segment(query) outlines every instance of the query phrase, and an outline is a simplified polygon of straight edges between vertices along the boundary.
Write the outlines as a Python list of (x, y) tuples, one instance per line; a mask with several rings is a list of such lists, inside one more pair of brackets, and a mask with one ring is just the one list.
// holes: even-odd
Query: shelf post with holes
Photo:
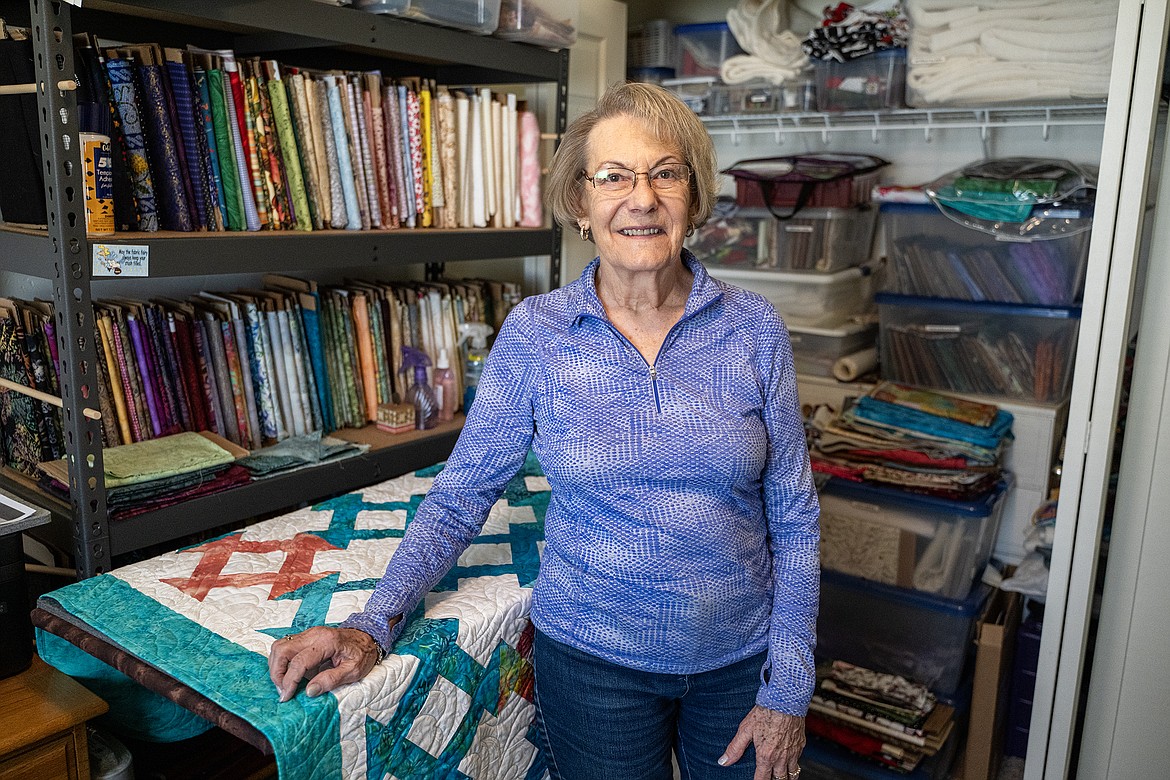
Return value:
[(73, 532), (78, 576), (87, 577), (111, 568), (111, 553), (108, 538), (100, 414), (94, 418), (83, 413), (85, 407), (97, 407), (98, 377), (90, 286), (91, 273), (84, 203), (84, 180), (75, 93), (57, 88), (58, 81), (74, 78), (70, 6), (48, 0), (29, 0), (34, 40), (38, 111), (44, 169), (49, 245), (54, 268), (52, 284), (62, 403), (62, 423), (69, 468), (69, 487), (74, 523)]

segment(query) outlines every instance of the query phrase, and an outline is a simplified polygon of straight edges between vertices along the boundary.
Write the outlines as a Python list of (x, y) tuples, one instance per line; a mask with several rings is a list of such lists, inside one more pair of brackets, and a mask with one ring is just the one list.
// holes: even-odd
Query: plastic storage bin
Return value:
[(677, 42), (673, 30), (673, 24), (669, 20), (659, 19), (646, 22), (630, 31), (627, 38), (627, 68), (641, 68), (669, 69), (670, 73), (665, 78), (673, 77), (677, 59)]
[(860, 322), (849, 322), (833, 328), (806, 326), (789, 323), (788, 328), (797, 373), (827, 377), (832, 377), (833, 365), (840, 357), (874, 346), (878, 332), (876, 323)]
[(980, 584), (965, 600), (957, 601), (826, 571), (822, 574), (817, 654), (825, 658), (842, 660), (882, 672), (896, 674), (924, 684), (941, 696), (952, 696), (958, 691), (974, 647), (974, 634), (979, 616), (991, 591), (990, 587)]
[(694, 76), (710, 76), (719, 77), (721, 62), (732, 56), (746, 53), (739, 45), (726, 22), (679, 25), (674, 28), (677, 45), (677, 57), (676, 72), (679, 77)]
[(740, 210), (735, 217), (714, 220), (698, 230), (686, 245), (705, 263), (775, 271), (806, 271), (830, 273), (861, 265), (870, 260), (877, 213), (874, 209), (805, 208), (789, 219), (777, 220), (764, 210)]
[(666, 89), (670, 91), (695, 113), (701, 115), (710, 115), (725, 113), (723, 108), (717, 101), (726, 99), (726, 93), (716, 89), (716, 77), (708, 76), (692, 76), (664, 79), (660, 84)]
[(885, 49), (845, 63), (833, 61), (814, 61), (817, 90), (817, 104), (820, 111), (827, 112), (860, 110), (864, 111), (895, 108), (904, 106), (906, 55), (904, 49)]
[(890, 585), (913, 589), (952, 599), (965, 599), (990, 558), (1005, 503), (1006, 485), (1002, 483), (981, 500), (968, 502), (958, 501), (832, 478), (821, 490), (821, 563), (824, 568)]
[(485, 35), (495, 31), (499, 23), (500, 0), (357, 0), (356, 7), (367, 12), (393, 14), (443, 26), (447, 26)]
[(1081, 309), (1072, 307), (1041, 307), (1011, 304), (969, 302), (881, 293), (877, 295), (880, 329), (879, 348), (883, 379), (947, 391), (1046, 402), (1060, 402), (1069, 392)]
[(1015, 656), (1009, 694), (1003, 751), (1005, 756), (1026, 757), (1034, 693), (1039, 660), (1042, 621), (1029, 619), (1022, 622), (1017, 631)]
[(708, 268), (713, 277), (759, 293), (770, 301), (789, 324), (831, 327), (842, 324), (853, 316), (864, 313), (871, 308), (873, 297), (873, 274), (877, 264), (869, 264), (827, 274), (749, 270), (715, 267)]
[(745, 217), (735, 216), (710, 220), (695, 231), (694, 235), (685, 240), (685, 244), (704, 265), (747, 269), (769, 266), (772, 262), (775, 245), (772, 237), (777, 221), (769, 215), (765, 217)]
[(578, 0), (500, 0), (499, 25), (494, 35), (505, 39), (524, 42), (552, 49), (568, 48), (575, 43), (577, 35), (576, 27), (579, 9)]
[(1078, 305), (1083, 295), (1090, 234), (1086, 231), (1060, 237), (1028, 241), (1008, 240), (955, 223), (932, 204), (886, 204), (881, 205), (880, 215), (887, 242), (889, 264), (887, 291), (903, 294), (942, 297), (964, 300), (1065, 306)]
[(877, 210), (867, 207), (854, 208), (804, 208), (793, 217), (777, 222), (775, 233), (774, 267), (781, 270), (833, 272), (863, 264), (870, 259), (877, 218)]

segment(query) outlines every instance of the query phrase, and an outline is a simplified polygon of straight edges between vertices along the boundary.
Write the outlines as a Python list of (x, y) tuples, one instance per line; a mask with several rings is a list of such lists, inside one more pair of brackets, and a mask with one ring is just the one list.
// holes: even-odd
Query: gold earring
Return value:
[(581, 240), (585, 241), (588, 240), (589, 229), (587, 227), (584, 223), (579, 223), (580, 234)]

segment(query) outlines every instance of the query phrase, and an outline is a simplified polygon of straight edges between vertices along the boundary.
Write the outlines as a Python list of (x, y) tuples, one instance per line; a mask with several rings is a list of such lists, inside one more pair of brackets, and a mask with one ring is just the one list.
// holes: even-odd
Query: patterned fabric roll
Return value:
[(424, 178), (420, 99), (418, 93), (407, 89), (407, 114), (410, 148), (411, 173), (414, 187), (415, 209), (422, 217), (424, 226), (429, 224), (429, 219), (426, 215), (427, 201), (424, 192)]
[(541, 193), (539, 148), (540, 144), (540, 129), (535, 114), (525, 110), (520, 116), (520, 190), (521, 210), (520, 225), (528, 227), (540, 227), (543, 223)]
[(191, 73), (184, 62), (168, 60), (165, 65), (171, 89), (173, 107), (190, 187), (190, 194), (196, 228), (206, 227), (208, 220), (208, 180), (206, 174), (206, 153), (200, 147), (199, 141), (204, 135), (201, 122), (198, 118)]
[(105, 65), (110, 80), (113, 98), (121, 120), (129, 161), (132, 187), (135, 200), (139, 231), (155, 232), (159, 229), (157, 206), (146, 145), (136, 86), (134, 82), (131, 62), (120, 59), (108, 59)]
[(206, 179), (208, 215), (207, 228), (211, 230), (224, 230), (226, 210), (212, 113), (206, 72), (200, 67), (195, 67), (194, 72), (194, 83), (196, 94), (196, 110), (202, 131), (201, 154), (205, 155), (205, 163), (204, 170)]
[(397, 95), (397, 87), (389, 86), (383, 89), (383, 109), (387, 142), (388, 164), (393, 184), (393, 195), (400, 224), (408, 224), (409, 215), (402, 165), (401, 136)]
[(132, 314), (126, 317), (127, 326), (133, 345), (133, 354), (142, 384), (151, 427), (150, 437), (156, 437), (162, 435), (164, 428), (161, 405), (159, 400), (156, 396), (142, 332), (137, 320)]
[(223, 86), (226, 111), (228, 119), (228, 128), (234, 151), (234, 157), (241, 195), (241, 199), (246, 229), (250, 231), (259, 231), (260, 223), (252, 180), (252, 173), (246, 143), (247, 138), (242, 88), (234, 60), (224, 58)]
[(362, 226), (355, 183), (353, 166), (346, 134), (347, 126), (341, 103), (341, 89), (344, 85), (338, 85), (336, 76), (328, 75), (324, 77), (329, 105), (329, 113), (337, 156), (339, 176), (344, 197), (345, 212), (347, 216), (346, 229), (357, 230)]
[(318, 120), (316, 138), (320, 138), (324, 151), (316, 150), (320, 160), (323, 154), (324, 169), (328, 180), (330, 211), (331, 217), (329, 223), (332, 228), (343, 228), (349, 223), (343, 188), (341, 184), (340, 164), (338, 158), (331, 117), (330, 105), (328, 95), (328, 86), (320, 80), (306, 83), (311, 86), (316, 99), (317, 109), (311, 117), (316, 116)]
[(148, 152), (160, 215), (160, 222), (163, 229), (181, 231), (190, 231), (194, 229), (181, 159), (180, 142), (170, 121), (162, 68), (156, 65), (140, 65), (135, 69), (141, 81), (142, 98), (146, 109), (144, 116), (144, 124), (148, 141)]
[(403, 183), (406, 196), (408, 220), (407, 225), (414, 228), (416, 222), (416, 218), (420, 205), (415, 194), (415, 184), (411, 150), (408, 98), (409, 90), (403, 85), (399, 85), (397, 91), (398, 115), (402, 161)]
[(102, 316), (95, 316), (95, 327), (100, 338), (97, 343), (100, 347), (99, 361), (104, 361), (107, 376), (109, 380), (111, 394), (115, 407), (120, 436), (120, 443), (128, 444), (134, 440), (130, 428), (130, 414), (127, 404), (121, 377), (114, 351), (108, 324)]
[[(314, 130), (310, 117), (303, 75), (295, 74), (288, 79), (284, 79), (292, 121), (293, 135), (306, 192), (309, 212), (309, 220), (313, 229), (319, 230), (324, 228), (322, 209), (323, 203), (320, 176), (314, 152), (315, 143)], [(290, 153), (282, 140), (282, 146), (285, 156)]]
[(222, 184), (222, 192), (225, 202), (225, 219), (228, 230), (244, 230), (247, 226), (244, 210), (243, 197), (236, 158), (236, 149), (231, 130), (232, 118), (228, 111), (229, 100), (227, 93), (230, 89), (225, 80), (223, 72), (215, 68), (207, 73), (214, 135)]
[(441, 214), (440, 227), (453, 228), (457, 226), (458, 200), (456, 183), (459, 173), (456, 163), (457, 159), (457, 139), (455, 121), (454, 101), (449, 92), (444, 90), (438, 98), (439, 156), (441, 161), (442, 173), (443, 208)]
[(347, 81), (345, 85), (346, 105), (349, 112), (350, 134), (353, 144), (358, 173), (358, 204), (364, 206), (366, 217), (361, 223), (364, 228), (381, 227), (381, 209), (378, 205), (378, 191), (374, 185), (373, 168), (373, 155), (370, 150), (370, 135), (365, 118), (365, 104), (362, 98), (362, 89), (355, 82)]
[(280, 146), (281, 156), (291, 192), (296, 228), (305, 231), (312, 229), (307, 192), (297, 149), (297, 142), (294, 132), (285, 83), (280, 77), (279, 70), (272, 67), (267, 85)]

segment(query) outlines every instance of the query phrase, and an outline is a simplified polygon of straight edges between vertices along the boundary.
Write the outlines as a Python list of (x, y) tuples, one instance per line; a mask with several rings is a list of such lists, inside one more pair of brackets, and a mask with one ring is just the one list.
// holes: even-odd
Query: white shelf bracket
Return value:
[(1046, 143), (1049, 139), (1050, 133), (1050, 124), (1052, 120), (1052, 112), (1051, 108), (1045, 108), (1045, 120), (1042, 126), (1042, 138)]

